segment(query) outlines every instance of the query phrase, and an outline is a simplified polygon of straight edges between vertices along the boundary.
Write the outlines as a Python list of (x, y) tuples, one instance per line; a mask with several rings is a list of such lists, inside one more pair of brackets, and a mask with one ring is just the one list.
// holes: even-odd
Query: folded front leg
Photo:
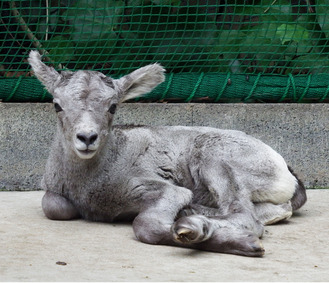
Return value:
[(190, 203), (192, 198), (192, 192), (186, 188), (173, 185), (168, 183), (158, 182), (154, 182), (146, 187), (142, 188), (144, 191), (141, 207), (141, 211), (133, 221), (133, 227), (136, 238), (145, 243), (165, 245), (177, 245), (173, 239), (171, 228), (177, 214), (182, 208)]
[(42, 208), (45, 214), (49, 219), (56, 220), (69, 220), (79, 218), (80, 216), (79, 212), (69, 200), (62, 196), (56, 193), (50, 191), (46, 191), (46, 192), (42, 199)]

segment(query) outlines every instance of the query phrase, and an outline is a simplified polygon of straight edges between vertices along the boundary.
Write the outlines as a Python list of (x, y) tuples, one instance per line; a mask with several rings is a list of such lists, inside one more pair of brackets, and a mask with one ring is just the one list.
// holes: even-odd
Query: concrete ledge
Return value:
[(308, 190), (308, 202), (289, 221), (279, 224), (265, 227), (265, 233), (262, 240), (265, 248), (264, 258), (254, 258), (206, 252), (167, 246), (152, 246), (136, 241), (131, 224), (114, 224), (89, 222), (81, 220), (73, 221), (53, 221), (46, 219), (41, 208), (41, 199), (44, 192), (0, 192), (1, 215), (0, 220), (0, 240), (1, 244), (0, 263), (0, 281), (32, 281), (36, 282), (55, 281), (105, 282), (110, 281), (141, 282), (187, 282), (232, 281), (266, 282), (270, 281), (279, 282), (293, 281), (302, 282), (328, 281), (329, 240), (327, 231), (329, 214), (329, 190)]
[[(175, 125), (199, 125), (241, 130), (261, 139), (283, 155), (289, 164), (304, 181), (307, 187), (329, 187), (329, 104), (172, 104), (126, 103), (121, 106), (116, 117), (115, 124)], [(51, 104), (5, 103), (0, 103), (0, 190), (34, 190), (39, 189), (39, 184), (55, 130), (56, 117)]]

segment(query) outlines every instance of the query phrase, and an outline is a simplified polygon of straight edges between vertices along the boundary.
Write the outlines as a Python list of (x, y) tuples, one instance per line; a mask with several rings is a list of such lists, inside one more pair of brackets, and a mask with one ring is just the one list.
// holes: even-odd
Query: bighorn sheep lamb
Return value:
[(41, 184), (45, 192), (42, 202), (43, 211), (48, 218), (56, 220), (67, 220), (81, 217), (87, 220), (109, 222), (123, 220), (133, 220), (133, 231), (140, 241), (151, 244), (172, 245), (217, 252), (251, 256), (262, 256), (265, 252), (260, 240), (265, 226), (288, 218), (299, 208), (306, 202), (306, 190), (278, 153), (259, 140), (239, 131), (203, 127), (165, 126), (156, 127), (138, 126), (111, 126), (117, 106), (122, 102), (149, 92), (164, 80), (164, 69), (158, 64), (145, 66), (119, 79), (113, 79), (95, 71), (58, 72), (53, 68), (42, 63), (40, 54), (36, 51), (30, 51), (29, 62), (36, 76), (53, 96), (53, 101), (58, 120), (56, 134)]

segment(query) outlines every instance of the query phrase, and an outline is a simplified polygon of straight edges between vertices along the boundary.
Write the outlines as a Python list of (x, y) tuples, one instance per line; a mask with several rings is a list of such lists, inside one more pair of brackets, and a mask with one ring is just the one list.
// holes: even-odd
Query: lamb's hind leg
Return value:
[[(152, 244), (171, 245), (187, 247), (216, 252), (230, 253), (251, 256), (261, 256), (264, 252), (263, 248), (259, 240), (259, 236), (263, 232), (258, 229), (253, 229), (253, 224), (249, 225), (252, 230), (244, 229), (246, 224), (254, 221), (250, 219), (241, 223), (238, 219), (241, 215), (236, 214), (228, 216), (229, 220), (221, 217), (211, 219), (201, 215), (193, 215), (189, 217), (183, 217), (179, 219), (174, 223), (176, 216), (181, 209), (190, 203), (192, 198), (192, 194), (188, 189), (158, 182), (155, 182), (147, 187), (139, 186), (137, 187), (143, 191), (143, 199), (138, 199), (142, 209), (133, 222), (133, 228), (137, 239), (145, 243)], [(244, 215), (245, 218), (249, 218), (249, 215)]]
[[(281, 221), (288, 220), (292, 215), (293, 211), (292, 206), (290, 201), (282, 204), (275, 204), (267, 202), (261, 203), (257, 203), (253, 204), (256, 219), (263, 225), (270, 225)], [(177, 219), (186, 216), (195, 215), (199, 214), (210, 218), (214, 217), (223, 216), (219, 209), (200, 205), (196, 204), (190, 204), (190, 205), (181, 210), (177, 216)]]
[(290, 201), (289, 202), (281, 204), (265, 203), (257, 203), (254, 205), (255, 213), (259, 221), (264, 225), (268, 225), (276, 223), (285, 220), (289, 219), (292, 215), (293, 214), (293, 210)]
[(45, 214), (49, 219), (56, 220), (68, 220), (75, 219), (80, 217), (80, 215), (78, 211), (69, 200), (62, 196), (56, 193), (50, 191), (46, 191), (46, 192), (42, 199), (42, 208)]
[[(172, 229), (175, 235), (176, 241), (195, 245), (197, 249), (251, 256), (261, 256), (265, 252), (259, 239), (262, 235), (264, 230), (263, 225), (257, 220), (249, 194), (242, 184), (238, 183), (235, 177), (232, 169), (228, 164), (218, 163), (217, 166), (201, 168), (203, 185), (207, 187), (217, 206), (217, 211), (213, 208), (207, 209), (199, 205), (191, 206), (191, 211), (182, 211), (183, 214), (195, 213), (198, 209), (204, 214), (209, 214), (209, 218), (202, 215), (192, 215), (185, 217), (178, 218)], [(211, 217), (211, 213), (218, 216)]]
[(230, 222), (220, 217), (209, 218), (202, 215), (193, 215), (179, 218), (172, 227), (173, 234), (176, 241), (194, 248), (204, 250), (215, 252), (227, 253), (248, 256), (262, 256), (264, 253), (264, 249), (259, 238), (254, 232), (243, 229), (234, 225)]

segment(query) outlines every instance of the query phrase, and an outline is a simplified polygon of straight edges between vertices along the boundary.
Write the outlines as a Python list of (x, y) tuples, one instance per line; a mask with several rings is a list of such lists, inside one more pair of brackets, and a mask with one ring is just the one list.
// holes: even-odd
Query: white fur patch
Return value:
[(273, 160), (276, 164), (276, 171), (277, 179), (273, 182), (269, 188), (264, 188), (253, 193), (252, 197), (254, 202), (270, 202), (276, 204), (280, 204), (288, 202), (293, 196), (298, 182), (296, 178), (290, 172), (286, 163), (282, 157), (277, 152), (273, 151)]

